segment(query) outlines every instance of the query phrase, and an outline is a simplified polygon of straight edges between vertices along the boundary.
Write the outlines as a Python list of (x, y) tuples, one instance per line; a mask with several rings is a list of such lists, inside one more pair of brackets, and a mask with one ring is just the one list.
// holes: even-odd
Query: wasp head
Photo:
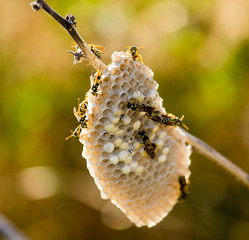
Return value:
[(130, 47), (130, 49), (131, 55), (135, 55), (137, 52), (137, 47), (134, 46)]

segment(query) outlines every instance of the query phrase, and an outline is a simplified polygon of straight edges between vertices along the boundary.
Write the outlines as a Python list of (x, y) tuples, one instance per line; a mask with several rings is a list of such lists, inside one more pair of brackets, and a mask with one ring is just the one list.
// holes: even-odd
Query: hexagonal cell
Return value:
[(127, 68), (127, 64), (123, 63), (121, 64), (120, 65), (120, 69), (123, 73)]
[(122, 78), (118, 76), (118, 77), (115, 78), (114, 83), (120, 85), (121, 82), (122, 84)]
[(120, 75), (121, 71), (120, 69), (116, 68), (114, 68), (112, 72), (113, 75)]
[(120, 92), (121, 90), (121, 86), (116, 84), (112, 86), (112, 91), (115, 92)]
[(126, 102), (128, 98), (128, 93), (129, 92), (126, 91), (122, 92), (122, 94), (120, 96), (121, 99)]

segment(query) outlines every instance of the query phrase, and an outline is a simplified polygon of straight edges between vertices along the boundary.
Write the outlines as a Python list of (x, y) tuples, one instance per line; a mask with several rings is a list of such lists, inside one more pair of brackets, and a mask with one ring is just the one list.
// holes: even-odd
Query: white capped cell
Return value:
[(115, 110), (117, 111), (114, 110), (113, 112), (115, 116), (120, 116), (121, 115), (123, 111), (120, 109)]
[(128, 149), (128, 143), (127, 142), (123, 142), (119, 147), (120, 149), (124, 149), (124, 150)]
[(163, 147), (162, 154), (167, 155), (169, 152), (169, 147), (165, 147), (164, 149)]
[(109, 159), (112, 164), (116, 164), (120, 161), (119, 160), (117, 156), (111, 156), (113, 157), (109, 157), (111, 158)]
[(122, 169), (122, 173), (127, 174), (129, 174), (131, 171), (131, 167), (129, 165), (125, 165)]
[(135, 173), (140, 174), (144, 171), (144, 170), (143, 166), (139, 166), (135, 169)]
[(116, 124), (119, 122), (120, 118), (119, 117), (115, 117), (115, 118), (110, 119), (111, 123), (115, 125)]
[(115, 133), (116, 136), (120, 136), (124, 134), (124, 130), (120, 129), (116, 132)]
[(111, 132), (112, 133), (117, 133), (115, 132), (119, 131), (119, 127), (118, 126), (114, 126), (114, 127)]
[(110, 153), (113, 152), (114, 148), (114, 144), (110, 142), (106, 143), (103, 147), (103, 150), (106, 152)]
[(142, 101), (144, 98), (143, 94), (140, 93), (142, 92), (136, 91), (135, 90), (132, 96), (134, 96), (132, 97), (140, 101)]
[(105, 125), (104, 129), (109, 132), (111, 132), (113, 130), (114, 126), (113, 124), (109, 124)]
[(134, 145), (134, 149), (138, 150), (142, 145), (140, 142), (136, 141), (135, 143), (134, 141), (133, 147)]
[(137, 161), (133, 161), (130, 163), (130, 167), (133, 169), (137, 168), (138, 164), (138, 162)]
[(139, 112), (140, 117), (141, 116), (143, 116), (147, 113), (145, 112)]
[(132, 158), (133, 157), (129, 156), (123, 161), (127, 164), (128, 164), (132, 162)]
[(131, 118), (127, 115), (126, 115), (121, 118), (121, 122), (125, 125), (127, 125), (131, 122)]
[(159, 124), (155, 124), (153, 127), (153, 132), (157, 132), (159, 128)]
[(125, 150), (121, 151), (118, 155), (118, 157), (120, 161), (124, 161), (128, 156), (128, 155), (127, 151), (123, 151)]
[(166, 155), (161, 155), (159, 156), (158, 157), (158, 161), (161, 163), (165, 162), (167, 159)]
[(141, 125), (141, 121), (139, 120), (135, 121), (133, 124), (133, 128), (134, 130), (138, 130), (139, 129)]
[(160, 133), (158, 135), (159, 139), (164, 139), (165, 138), (167, 134), (166, 131), (160, 131)]
[(119, 138), (115, 138), (113, 142), (116, 147), (117, 145), (117, 147), (121, 145), (123, 141), (122, 138), (118, 137)]
[(162, 147), (164, 145), (164, 141), (159, 139), (159, 140), (156, 141), (157, 148), (158, 147)]

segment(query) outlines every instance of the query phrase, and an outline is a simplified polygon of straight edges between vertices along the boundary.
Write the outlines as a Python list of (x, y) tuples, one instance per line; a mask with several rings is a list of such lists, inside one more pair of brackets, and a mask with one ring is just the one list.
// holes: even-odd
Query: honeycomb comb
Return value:
[[(144, 112), (137, 112), (127, 108), (127, 101), (139, 101), (152, 104), (156, 109), (166, 115), (166, 112), (162, 105), (163, 100), (157, 92), (158, 86), (157, 82), (153, 78), (153, 71), (138, 61), (134, 61), (128, 52), (114, 52), (112, 56), (112, 63), (102, 70), (101, 81), (98, 88), (97, 96), (92, 95), (90, 89), (86, 95), (88, 103), (86, 114), (88, 120), (87, 124), (87, 128), (82, 129), (80, 141), (84, 146), (82, 155), (87, 160), (87, 167), (97, 186), (101, 193), (102, 198), (109, 199), (126, 214), (127, 217), (138, 227), (145, 226), (152, 227), (162, 220), (172, 209), (177, 202), (180, 194), (178, 176), (185, 176), (187, 182), (190, 175), (189, 167), (190, 161), (191, 147), (185, 143), (186, 138), (179, 127), (166, 126), (151, 120)], [(152, 159), (149, 154), (145, 151), (145, 147), (138, 135), (138, 131), (145, 130), (151, 142), (156, 145), (155, 152), (155, 158)]]

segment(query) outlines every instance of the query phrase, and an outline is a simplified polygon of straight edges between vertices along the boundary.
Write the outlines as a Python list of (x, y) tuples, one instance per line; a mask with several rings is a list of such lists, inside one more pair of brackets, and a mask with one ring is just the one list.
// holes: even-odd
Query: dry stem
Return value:
[[(97, 70), (104, 68), (106, 65), (98, 58), (93, 54), (85, 42), (82, 38), (77, 32), (75, 28), (74, 16), (68, 15), (66, 19), (64, 18), (51, 8), (45, 1), (41, 0), (37, 0), (36, 2), (31, 3), (33, 10), (43, 9), (58, 22), (65, 28), (75, 41), (83, 52), (84, 58), (88, 60), (91, 65)], [(234, 164), (229, 160), (219, 153), (202, 141), (195, 137), (189, 133), (183, 130), (187, 137), (187, 142), (192, 146), (194, 150), (204, 155), (215, 162), (221, 167), (226, 170), (249, 188), (249, 175)]]
[(0, 238), (1, 236), (1, 235), (7, 239), (12, 240), (28, 240), (31, 239), (26, 236), (18, 229), (4, 216), (0, 213)]
[(204, 155), (215, 162), (222, 168), (234, 176), (237, 180), (241, 182), (249, 188), (249, 175), (225, 157), (205, 143), (199, 139), (184, 130), (183, 130), (187, 137), (187, 142), (192, 146), (193, 150), (194, 150), (199, 153)]
[(69, 15), (68, 14), (66, 18), (64, 18), (54, 10), (43, 0), (37, 0), (36, 2), (32, 2), (31, 5), (33, 9), (33, 10), (37, 11), (41, 9), (45, 10), (45, 11), (64, 27), (78, 45), (83, 52), (84, 56), (85, 59), (88, 60), (91, 65), (97, 70), (101, 69), (105, 67), (105, 65), (99, 58), (94, 55), (80, 35), (78, 33), (75, 28), (76, 27), (76, 23), (74, 21), (75, 19), (73, 15)]

